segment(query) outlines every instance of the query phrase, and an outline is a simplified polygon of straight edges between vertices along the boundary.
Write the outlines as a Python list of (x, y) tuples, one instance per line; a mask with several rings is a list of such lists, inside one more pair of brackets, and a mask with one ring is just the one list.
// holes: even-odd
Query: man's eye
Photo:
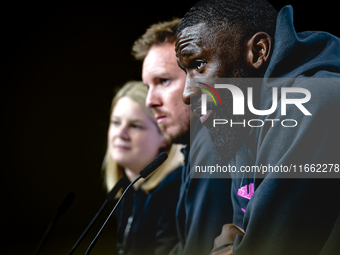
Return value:
[(169, 79), (160, 79), (160, 83), (164, 85), (166, 85), (169, 81)]
[(196, 60), (195, 62), (195, 66), (198, 71), (203, 67), (204, 67), (206, 63), (202, 60)]
[(202, 61), (204, 60), (198, 59), (194, 59), (190, 62), (189, 67), (191, 69), (196, 69), (198, 71), (205, 66), (206, 62)]

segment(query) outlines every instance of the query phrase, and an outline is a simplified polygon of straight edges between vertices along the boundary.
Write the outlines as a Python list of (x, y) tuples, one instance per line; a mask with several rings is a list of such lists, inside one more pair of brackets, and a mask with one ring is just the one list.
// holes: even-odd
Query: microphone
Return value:
[(116, 195), (121, 188), (125, 189), (129, 184), (129, 182), (127, 178), (120, 178), (116, 184), (108, 194), (105, 201), (100, 209), (90, 223), (77, 241), (69, 252), (68, 255), (72, 255), (76, 249), (92, 227), (104, 210), (108, 204), (109, 202), (113, 201)]
[(132, 182), (129, 185), (125, 190), (114, 207), (99, 231), (89, 246), (85, 254), (86, 255), (90, 254), (90, 253), (97, 241), (101, 233), (111, 217), (120, 203), (124, 197), (126, 193), (130, 188), (132, 186), (141, 178), (145, 178), (149, 175), (156, 169), (167, 159), (168, 156), (164, 151), (157, 156), (155, 160), (154, 160), (142, 170), (140, 171), (140, 175)]
[(167, 153), (163, 152), (162, 152), (148, 165), (142, 170), (140, 171), (140, 175), (142, 178), (146, 178), (149, 175), (156, 169), (166, 160), (168, 156)]
[(73, 192), (69, 192), (63, 201), (58, 208), (57, 211), (56, 215), (53, 218), (37, 248), (34, 254), (34, 255), (38, 255), (40, 252), (43, 246), (46, 242), (56, 223), (59, 220), (60, 216), (66, 212), (73, 202), (75, 198), (75, 194)]

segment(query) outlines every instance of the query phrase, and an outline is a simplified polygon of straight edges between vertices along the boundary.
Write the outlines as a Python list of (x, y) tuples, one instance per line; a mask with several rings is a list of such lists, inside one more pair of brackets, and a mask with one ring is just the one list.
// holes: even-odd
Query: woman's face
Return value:
[(151, 121), (147, 115), (143, 111), (140, 105), (128, 97), (123, 97), (118, 100), (112, 112), (110, 126), (108, 133), (108, 142), (110, 154), (114, 161), (115, 161), (120, 165), (138, 173), (158, 155), (160, 148), (167, 146), (163, 136), (159, 131), (155, 123)]

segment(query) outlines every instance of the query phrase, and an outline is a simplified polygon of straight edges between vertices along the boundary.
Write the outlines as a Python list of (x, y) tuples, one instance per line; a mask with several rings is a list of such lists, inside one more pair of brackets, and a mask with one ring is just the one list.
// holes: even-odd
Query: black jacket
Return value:
[(147, 194), (140, 188), (136, 190), (131, 189), (127, 194), (117, 211), (118, 229), (117, 254), (136, 255), (167, 255), (174, 245), (178, 242), (176, 229), (175, 214), (181, 178), (181, 166), (167, 175), (157, 187)]
[(230, 176), (222, 176), (228, 178), (216, 178), (208, 173), (200, 173), (196, 172), (196, 166), (216, 166), (215, 154), (209, 134), (206, 128), (197, 119), (191, 122), (191, 142), (190, 146), (183, 150), (185, 157), (185, 165), (182, 172), (182, 181), (180, 189), (179, 200), (176, 213), (177, 226), (179, 238), (179, 242), (170, 254), (173, 255), (205, 255), (209, 254), (213, 247), (215, 237), (221, 233), (221, 229), (223, 225), (232, 221), (232, 208), (230, 195), (231, 181)]
[[(260, 173), (243, 173), (243, 178), (233, 178), (232, 195), (234, 210), (234, 223), (245, 230), (245, 236), (237, 236), (234, 246), (234, 255), (270, 255), (274, 254), (307, 255), (317, 254), (321, 255), (340, 254), (340, 205), (339, 192), (340, 182), (339, 159), (340, 93), (340, 39), (325, 32), (310, 32), (296, 33), (293, 26), (293, 12), (291, 7), (285, 7), (278, 15), (273, 53), (262, 85), (261, 96), (261, 109), (269, 109), (271, 104), (271, 92), (273, 87), (297, 87), (307, 89), (311, 94), (311, 100), (303, 105), (311, 112), (312, 116), (305, 116), (297, 107), (292, 105), (284, 116), (280, 113), (281, 99), (279, 98), (277, 111), (263, 119), (277, 119), (276, 126), (255, 128), (234, 162), (238, 169), (243, 166), (276, 166), (278, 171), (264, 174), (264, 179), (258, 178)], [(284, 127), (279, 124), (284, 119), (295, 119), (299, 124), (295, 127)], [(329, 172), (315, 172), (319, 166)], [(281, 166), (286, 168), (287, 173), (279, 170)]]

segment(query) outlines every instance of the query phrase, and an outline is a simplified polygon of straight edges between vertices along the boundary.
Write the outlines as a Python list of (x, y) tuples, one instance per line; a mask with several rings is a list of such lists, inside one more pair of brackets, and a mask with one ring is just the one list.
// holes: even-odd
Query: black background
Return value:
[[(196, 1), (175, 0), (170, 2), (130, 1), (112, 2), (86, 1), (76, 3), (50, 2), (2, 3), (0, 6), (1, 46), (0, 81), (1, 89), (1, 174), (1, 254), (33, 254), (48, 225), (65, 196), (71, 191), (76, 194), (76, 199), (66, 214), (61, 218), (41, 254), (66, 254), (100, 207), (106, 197), (100, 170), (105, 151), (110, 105), (114, 89), (131, 79), (140, 80), (141, 63), (134, 60), (130, 53), (133, 42), (153, 23), (183, 16)], [(295, 23), (297, 31), (310, 30), (321, 30), (330, 32), (339, 36), (336, 2), (313, 1), (303, 4), (293, 1), (270, 1), (278, 9), (288, 4), (292, 4), (295, 11)], [(114, 254), (115, 241), (115, 224), (113, 219), (91, 254)], [(75, 254), (84, 254), (86, 248), (99, 226), (98, 224)]]

